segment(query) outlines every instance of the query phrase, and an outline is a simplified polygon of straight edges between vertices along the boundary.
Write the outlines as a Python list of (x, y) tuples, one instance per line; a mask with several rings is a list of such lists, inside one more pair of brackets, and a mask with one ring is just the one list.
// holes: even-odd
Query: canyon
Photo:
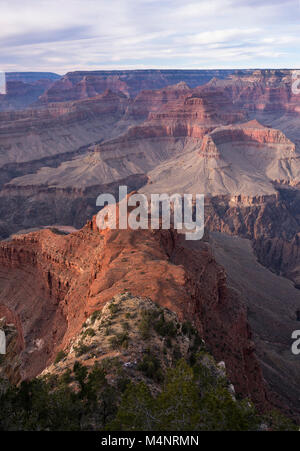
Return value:
[[(202, 242), (197, 249), (187, 248), (183, 238), (174, 231), (123, 231), (107, 230), (98, 232), (94, 219), (80, 231), (64, 236), (46, 230), (15, 237), (12, 241), (0, 245), (1, 271), (0, 275), (1, 293), (6, 300), (4, 305), (19, 319), (14, 321), (23, 345), (20, 355), (21, 365), (21, 378), (34, 377), (53, 361), (59, 349), (67, 349), (74, 335), (79, 332), (85, 319), (97, 310), (101, 310), (108, 301), (130, 287), (130, 292), (135, 296), (147, 296), (154, 302), (176, 313), (181, 321), (191, 320), (217, 359), (225, 361), (230, 379), (238, 392), (244, 396), (250, 396), (262, 408), (268, 404), (267, 390), (256, 358), (250, 330), (247, 323), (245, 307), (239, 301), (237, 294), (227, 287), (225, 271), (215, 262), (208, 243)], [(18, 287), (11, 285), (11, 279), (19, 279)]]
[(0, 111), (8, 111), (21, 110), (28, 107), (37, 101), (40, 96), (53, 84), (53, 82), (60, 79), (59, 75), (54, 73), (34, 72), (17, 73), (11, 72), (6, 74), (6, 95), (0, 94)]
[[(0, 237), (0, 317), (6, 316), (18, 332), (19, 380), (35, 377), (52, 364), (58, 351), (68, 349), (86, 318), (122, 292), (129, 290), (134, 296), (149, 297), (155, 303), (176, 313), (181, 321), (192, 321), (215, 359), (225, 361), (229, 377), (239, 394), (250, 397), (261, 410), (276, 406), (294, 418), (300, 417), (298, 384), (299, 363), (290, 350), (291, 332), (297, 329), (297, 312), (300, 308), (300, 221), (300, 97), (292, 93), (292, 70), (218, 71), (163, 71), (121, 71), (73, 72), (58, 78), (22, 79), (15, 76), (15, 83), (30, 83), (31, 101), (25, 102), (22, 87), (0, 101)], [(145, 231), (98, 231), (93, 216), (97, 213), (96, 198), (101, 193), (117, 194), (119, 185), (128, 185), (128, 190), (150, 195), (154, 193), (205, 194), (205, 239), (196, 243), (188, 242), (173, 230)], [(15, 235), (19, 230), (58, 225), (81, 229), (66, 235), (50, 229)]]

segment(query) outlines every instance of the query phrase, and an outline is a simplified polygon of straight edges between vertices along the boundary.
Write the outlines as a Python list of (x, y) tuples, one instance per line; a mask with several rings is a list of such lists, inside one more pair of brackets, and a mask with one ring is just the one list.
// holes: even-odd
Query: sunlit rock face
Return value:
[[(107, 230), (99, 232), (94, 219), (80, 231), (64, 237), (48, 230), (17, 236), (10, 242), (2, 243), (0, 247), (0, 274), (1, 293), (0, 306), (14, 312), (24, 347), (20, 354), (22, 378), (35, 376), (53, 361), (58, 350), (69, 345), (74, 335), (80, 331), (84, 320), (96, 310), (100, 310), (115, 295), (123, 292), (130, 287), (132, 295), (149, 297), (154, 302), (176, 313), (179, 319), (192, 321), (218, 360), (225, 360), (230, 377), (238, 392), (249, 395), (262, 407), (267, 403), (266, 389), (256, 357), (249, 327), (246, 318), (246, 310), (236, 294), (227, 287), (225, 273), (212, 256), (208, 243), (199, 243), (198, 248), (192, 249), (186, 245), (184, 238), (171, 230), (158, 231)], [(12, 282), (17, 277), (21, 284), (18, 290), (14, 289)], [(218, 347), (222, 336), (222, 348)]]

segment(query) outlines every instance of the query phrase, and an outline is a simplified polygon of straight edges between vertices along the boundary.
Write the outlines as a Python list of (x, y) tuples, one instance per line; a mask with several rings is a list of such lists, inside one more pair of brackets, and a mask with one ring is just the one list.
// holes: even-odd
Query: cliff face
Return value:
[(187, 138), (202, 139), (205, 134), (219, 125), (225, 125), (238, 122), (245, 120), (246, 115), (238, 110), (224, 93), (219, 90), (215, 90), (189, 89), (185, 83), (181, 83), (158, 91), (147, 92), (143, 92), (135, 98), (128, 108), (127, 115), (134, 117), (148, 117), (143, 123), (137, 126), (129, 128), (126, 134), (118, 139), (121, 140), (134, 140), (146, 138), (163, 138), (167, 137), (178, 138)]
[(296, 288), (300, 288), (300, 251), (299, 230), (300, 226), (299, 219), (299, 190), (289, 186), (281, 187), (275, 195), (261, 196), (236, 196), (231, 198), (227, 196), (219, 196), (213, 197), (206, 202), (205, 218), (206, 228), (209, 230), (242, 237), (250, 239), (259, 262), (279, 275), (288, 278), (294, 282)]
[(236, 109), (226, 96), (220, 91), (215, 91), (207, 92), (198, 90), (188, 92), (184, 97), (179, 98), (177, 104), (171, 103), (167, 103), (158, 111), (150, 113), (147, 122), (143, 127), (157, 128), (161, 128), (166, 136), (182, 137), (203, 138), (206, 132), (221, 124), (225, 124), (234, 123), (245, 119), (245, 115)]
[(286, 145), (294, 153), (296, 149), (296, 145), (284, 135), (282, 131), (266, 127), (265, 127), (256, 120), (253, 120), (240, 125), (218, 128), (213, 131), (210, 135), (215, 144), (236, 143), (236, 142), (247, 143), (256, 143), (257, 145), (264, 144)]
[(174, 107), (178, 106), (191, 91), (191, 88), (184, 82), (177, 83), (179, 84), (166, 87), (162, 89), (152, 90), (144, 90), (137, 94), (128, 108), (127, 114), (131, 117), (140, 118), (146, 119), (150, 112), (156, 112), (166, 105), (174, 105)]
[(217, 87), (224, 89), (233, 101), (238, 106), (248, 111), (263, 111), (267, 113), (273, 113), (280, 114), (278, 112), (300, 113), (300, 105), (299, 96), (295, 95), (292, 90), (293, 79), (291, 70), (257, 70), (250, 73), (242, 73), (230, 75), (227, 80), (212, 80), (208, 83), (208, 87), (216, 88)]
[(59, 76), (55, 74), (45, 73), (28, 74), (14, 73), (6, 73), (6, 88), (7, 92), (6, 95), (0, 95), (0, 111), (10, 111), (23, 109), (28, 107), (37, 101), (38, 97), (46, 91)]
[[(20, 322), (24, 341), (24, 349), (21, 355), (21, 370), (22, 378), (35, 376), (53, 361), (58, 350), (67, 347), (74, 335), (80, 330), (85, 318), (96, 310), (100, 310), (114, 295), (129, 289), (134, 296), (149, 296), (154, 302), (175, 312), (179, 318), (192, 321), (217, 359), (226, 361), (229, 376), (238, 392), (249, 395), (261, 406), (266, 405), (266, 393), (259, 366), (256, 359), (244, 308), (236, 295), (227, 288), (224, 270), (214, 260), (207, 243), (201, 243), (197, 249), (189, 249), (182, 238), (172, 231), (96, 231), (96, 223), (92, 222), (79, 232), (66, 236), (56, 235), (48, 230), (17, 237), (11, 242), (1, 243), (0, 252), (1, 276), (1, 305), (12, 310)], [(16, 292), (12, 281), (17, 277), (21, 282)]]
[[(79, 333), (72, 338), (72, 343), (64, 353), (62, 358), (57, 360), (43, 371), (42, 376), (48, 374), (59, 375), (67, 371), (73, 372), (75, 362), (79, 362), (89, 369), (97, 365), (101, 366), (107, 361), (118, 361), (119, 365), (126, 377), (134, 383), (138, 383), (142, 380), (151, 387), (151, 392), (161, 392), (160, 377), (153, 380), (139, 370), (141, 363), (149, 351), (159, 364), (159, 369), (155, 372), (158, 376), (174, 365), (174, 361), (179, 360), (174, 355), (189, 361), (196, 349), (203, 354), (205, 347), (203, 342), (192, 328), (192, 334), (188, 332), (184, 334), (187, 329), (192, 327), (189, 323), (180, 323), (176, 314), (168, 309), (164, 308), (153, 302), (148, 298), (138, 297), (127, 291), (115, 296), (105, 304), (101, 311), (96, 311), (86, 319)], [(158, 325), (162, 318), (165, 324), (172, 328), (168, 338), (163, 335), (164, 331)], [(116, 378), (116, 367), (112, 366), (107, 377), (113, 384)], [(221, 369), (222, 365), (218, 365), (215, 372), (222, 377), (226, 376), (225, 371)], [(144, 328), (140, 326), (144, 323)]]
[(0, 113), (1, 126), (0, 131), (2, 139), (9, 134), (11, 139), (13, 134), (25, 134), (33, 130), (39, 134), (46, 128), (49, 130), (57, 128), (62, 125), (66, 126), (81, 122), (103, 116), (113, 116), (115, 121), (121, 117), (124, 113), (127, 106), (127, 102), (123, 95), (115, 94), (110, 91), (107, 91), (96, 98), (83, 101), (73, 102), (63, 102), (59, 104), (50, 104), (45, 108), (27, 109), (29, 110), (5, 112)]
[[(43, 181), (43, 171), (41, 174), (41, 184), (30, 183), (31, 175), (27, 176), (28, 183), (26, 183), (22, 186), (11, 184), (6, 185), (0, 193), (0, 214), (2, 221), (2, 231), (0, 227), (0, 234), (7, 239), (11, 234), (21, 230), (56, 224), (70, 225), (80, 229), (85, 224), (87, 219), (97, 212), (96, 199), (102, 193), (112, 193), (117, 200), (119, 193), (119, 185), (123, 184), (127, 186), (129, 191), (137, 190), (147, 182), (147, 176), (140, 174), (122, 176), (108, 183), (100, 180), (99, 173), (101, 169), (101, 164), (95, 166), (95, 174), (92, 174), (94, 181), (90, 186), (80, 186), (80, 184), (73, 186), (47, 186), (46, 176)], [(59, 174), (57, 178), (59, 183)]]
[[(198, 146), (202, 137), (216, 126), (239, 120), (244, 117), (220, 91), (204, 92), (198, 89), (192, 90), (183, 82), (161, 90), (141, 93), (140, 98), (133, 101), (122, 94), (109, 91), (90, 99), (48, 104), (46, 108), (38, 108), (24, 112), (2, 113), (3, 120), (0, 129), (0, 144), (9, 150), (0, 157), (0, 164), (4, 165), (0, 171), (0, 183), (3, 187), (0, 193), (0, 210), (3, 223), (1, 235), (7, 237), (6, 229), (11, 228), (11, 232), (30, 227), (59, 223), (81, 227), (95, 212), (95, 200), (101, 192), (114, 192), (117, 183), (126, 183), (130, 188), (137, 189), (147, 182), (147, 173), (158, 165)], [(54, 200), (54, 209), (48, 209), (50, 198)], [(142, 124), (136, 125), (141, 118), (149, 116)], [(131, 181), (135, 174), (136, 182)]]
[(295, 143), (279, 130), (264, 126), (254, 120), (244, 123), (238, 123), (230, 125), (219, 125), (208, 131), (209, 125), (201, 127), (204, 134), (203, 139), (187, 139), (184, 151), (148, 172), (149, 182), (141, 191), (148, 193), (166, 192), (195, 193), (204, 193), (207, 197), (226, 196), (232, 203), (257, 204), (257, 199), (270, 196), (275, 199), (278, 195), (277, 186), (283, 185), (296, 187), (300, 179), (299, 152)]
[(137, 70), (125, 71), (106, 71), (72, 72), (68, 73), (47, 90), (40, 98), (40, 102), (59, 102), (67, 100), (76, 100), (94, 96), (104, 92), (107, 88), (116, 91), (120, 91), (127, 95), (134, 97), (141, 91), (159, 89), (182, 82), (186, 83), (191, 87), (195, 87), (203, 84), (207, 82), (213, 77), (225, 78), (233, 72), (229, 70)]
[(0, 156), (0, 166), (11, 163), (23, 163), (77, 150), (82, 146), (87, 145), (118, 133), (117, 125), (124, 114), (128, 103), (126, 98), (121, 94), (116, 94), (108, 91), (96, 98), (83, 101), (48, 105), (45, 109), (35, 109), (18, 112), (6, 112), (0, 113), (0, 146), (7, 151)]
[(296, 288), (300, 289), (300, 233), (298, 232), (289, 240), (282, 236), (268, 237), (257, 237), (254, 241), (254, 249), (259, 260), (262, 264), (271, 269), (277, 273), (289, 278), (295, 283)]

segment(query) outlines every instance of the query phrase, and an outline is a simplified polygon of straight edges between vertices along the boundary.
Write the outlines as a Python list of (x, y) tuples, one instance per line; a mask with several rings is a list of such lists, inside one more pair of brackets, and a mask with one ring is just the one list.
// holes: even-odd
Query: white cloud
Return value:
[(300, 10), (298, 0), (273, 1), (269, 0), (210, 0), (188, 0), (184, 3), (180, 0), (64, 0), (9, 0), (1, 0), (0, 19), (0, 70), (51, 70), (60, 73), (75, 69), (165, 67), (173, 68), (194, 67), (300, 67), (299, 54), (300, 39), (299, 20)]
[(232, 29), (228, 29), (208, 31), (196, 34), (191, 35), (186, 37), (186, 42), (190, 44), (208, 44), (223, 43), (232, 41), (241, 42), (245, 37), (249, 37), (248, 38), (261, 32), (260, 28), (246, 29), (241, 29), (236, 28)]

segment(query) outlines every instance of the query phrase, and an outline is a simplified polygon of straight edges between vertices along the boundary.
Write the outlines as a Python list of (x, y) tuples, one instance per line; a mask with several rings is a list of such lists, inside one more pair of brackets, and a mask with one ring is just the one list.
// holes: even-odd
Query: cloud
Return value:
[(248, 29), (240, 29), (236, 28), (234, 29), (216, 30), (203, 32), (201, 33), (191, 35), (186, 37), (186, 42), (190, 44), (213, 44), (229, 42), (240, 42), (246, 38), (256, 35), (262, 31), (258, 28)]
[(44, 0), (1, 0), (0, 29), (0, 69), (8, 71), (13, 70), (51, 70), (62, 74), (71, 70), (78, 70), (120, 68), (161, 68), (268, 67), (300, 67), (299, 54), (300, 38), (299, 27), (300, 6), (298, 0), (209, 0), (186, 0), (108, 0)]

